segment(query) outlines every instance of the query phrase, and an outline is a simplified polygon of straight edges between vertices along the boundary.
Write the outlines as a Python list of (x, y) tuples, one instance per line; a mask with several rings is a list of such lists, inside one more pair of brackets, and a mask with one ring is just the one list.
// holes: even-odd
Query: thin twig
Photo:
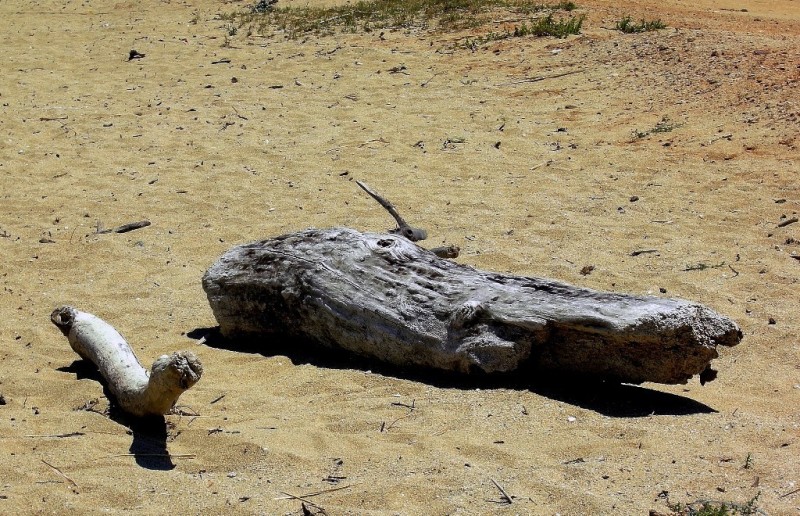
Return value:
[(498, 86), (504, 86), (520, 84), (525, 83), (530, 83), (537, 82), (550, 79), (558, 78), (574, 74), (581, 73), (585, 71), (584, 69), (580, 69), (561, 73), (553, 75), (547, 76), (528, 77), (521, 79), (504, 83), (495, 84)]
[(202, 416), (196, 411), (190, 407), (181, 405), (183, 406), (177, 406), (173, 408), (169, 415), (174, 415), (190, 417), (194, 418), (199, 417), (213, 417), (211, 416)]
[(779, 496), (779, 499), (785, 498), (789, 496), (797, 493), (800, 492), (800, 488), (794, 490)]
[(40, 459), (42, 462), (51, 468), (64, 478), (74, 487), (74, 491), (77, 493), (79, 488), (76, 482), (73, 480), (59, 469), (43, 459)]
[(390, 142), (382, 137), (380, 138), (368, 140), (358, 145), (358, 147), (363, 147), (368, 145), (371, 143), (380, 143), (387, 144)]
[(709, 143), (713, 143), (719, 140), (726, 139), (730, 140), (732, 138), (732, 134), (726, 134), (713, 138), (709, 141)]
[(381, 433), (390, 429), (398, 422), (403, 419), (407, 418), (412, 415), (416, 408), (415, 403), (413, 399), (411, 405), (399, 402), (393, 402), (392, 405), (395, 406), (400, 406), (408, 409), (408, 411), (405, 415), (398, 418), (391, 422), (388, 426), (383, 422), (380, 429)]
[(381, 428), (381, 432), (388, 431), (389, 430), (399, 421), (407, 418), (412, 414), (413, 410), (411, 410), (405, 415), (398, 418), (393, 421), (388, 425), (383, 424)]
[(158, 453), (129, 453), (125, 454), (120, 454), (110, 455), (106, 458), (127, 457), (149, 457), (172, 458), (187, 458), (191, 459), (196, 458), (196, 454), (180, 454)]
[(440, 73), (436, 73), (433, 75), (428, 79), (419, 85), (422, 87), (426, 87), (436, 76), (440, 75)]
[[(315, 492), (302, 495), (302, 498), (309, 498), (320, 495), (341, 490), (350, 488), (358, 484), (347, 484), (349, 485), (341, 486), (337, 487)], [(274, 500), (297, 499), (301, 499), (298, 497), (282, 491), (285, 496), (274, 498)]]
[(381, 432), (388, 432), (394, 425), (396, 422), (401, 421), (411, 415), (411, 412), (410, 412), (404, 416), (401, 416), (396, 419), (387, 425), (382, 425), (381, 428)]
[(777, 227), (781, 228), (797, 222), (799, 221), (798, 217), (793, 217), (786, 219), (777, 224)]
[(64, 438), (78, 436), (82, 436), (86, 433), (77, 431), (75, 432), (66, 433), (60, 434), (30, 434), (24, 436), (30, 438)]
[(295, 499), (307, 503), (312, 506), (320, 510), (324, 511), (324, 509), (319, 505), (303, 497), (294, 495), (285, 491), (281, 491), (282, 494), (286, 495), (287, 498), (279, 498), (282, 499)]
[(410, 405), (405, 403), (399, 402), (392, 402), (391, 405), (395, 406), (399, 406), (407, 408), (413, 411), (416, 407), (415, 406), (415, 400), (412, 400), (412, 402)]
[(508, 504), (512, 504), (513, 503), (513, 499), (511, 497), (497, 481), (490, 477), (490, 479), (499, 490), (508, 503)]

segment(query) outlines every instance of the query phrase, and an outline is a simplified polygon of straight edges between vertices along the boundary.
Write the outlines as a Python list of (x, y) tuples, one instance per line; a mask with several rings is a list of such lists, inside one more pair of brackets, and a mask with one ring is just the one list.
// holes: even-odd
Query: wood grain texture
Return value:
[(361, 233), (350, 229), (338, 228), (325, 230), (311, 229), (233, 248), (223, 255), (204, 275), (203, 286), (224, 337), (264, 338), (265, 347), (275, 335), (299, 337), (391, 363), (465, 372), (509, 372), (523, 367), (580, 374), (630, 382), (685, 383), (690, 377), (708, 370), (704, 378), (713, 379), (709, 363), (718, 356), (717, 346), (735, 346), (743, 336), (735, 322), (701, 305), (682, 300), (599, 292), (545, 279), (486, 272), (442, 259), (398, 235)]

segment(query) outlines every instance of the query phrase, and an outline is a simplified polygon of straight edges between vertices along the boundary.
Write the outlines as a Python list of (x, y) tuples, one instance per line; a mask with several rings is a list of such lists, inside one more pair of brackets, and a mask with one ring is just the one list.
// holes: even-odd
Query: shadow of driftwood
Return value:
[(552, 374), (530, 369), (517, 371), (511, 374), (461, 374), (436, 370), (399, 367), (356, 355), (342, 350), (335, 350), (297, 339), (275, 337), (269, 341), (264, 340), (224, 339), (216, 328), (198, 328), (187, 333), (190, 338), (201, 339), (210, 347), (271, 356), (287, 356), (295, 365), (308, 364), (324, 368), (369, 370), (383, 375), (416, 381), (439, 387), (469, 389), (480, 388), (484, 389), (501, 388), (532, 391), (537, 394), (585, 408), (612, 417), (641, 417), (653, 415), (685, 415), (716, 412), (713, 408), (686, 397), (633, 385), (579, 378), (566, 374)]
[(92, 363), (84, 360), (76, 360), (70, 366), (58, 368), (58, 371), (76, 374), (76, 380), (89, 379), (94, 380), (101, 384), (104, 396), (109, 400), (110, 406), (107, 411), (94, 410), (89, 403), (84, 409), (92, 411), (102, 415), (129, 429), (132, 440), (129, 450), (138, 465), (144, 468), (154, 470), (172, 470), (175, 466), (168, 452), (166, 443), (168, 435), (167, 428), (167, 422), (163, 416), (154, 417), (136, 418), (125, 413), (118, 408), (114, 396), (110, 392), (105, 381)]

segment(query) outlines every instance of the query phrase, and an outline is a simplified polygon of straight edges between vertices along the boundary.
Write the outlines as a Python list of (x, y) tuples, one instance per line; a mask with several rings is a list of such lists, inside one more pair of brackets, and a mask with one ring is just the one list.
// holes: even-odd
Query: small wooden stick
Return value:
[(290, 493), (283, 491), (280, 492), (288, 498), (276, 498), (276, 500), (279, 499), (294, 499), (307, 503), (312, 506), (322, 510), (323, 508), (317, 504), (303, 497), (294, 495)]
[(800, 488), (794, 490), (779, 496), (779, 499), (785, 498), (793, 494), (800, 492)]
[(395, 232), (400, 234), (412, 242), (416, 242), (427, 238), (427, 232), (423, 229), (411, 227), (405, 221), (392, 204), (387, 200), (372, 190), (364, 183), (357, 180), (356, 183), (367, 193), (389, 212), (392, 217), (397, 221), (398, 228)]
[(120, 454), (110, 455), (106, 458), (127, 457), (149, 457), (172, 458), (181, 458), (192, 459), (196, 458), (196, 454), (180, 454), (158, 453), (127, 453), (125, 454)]
[(308, 498), (341, 490), (347, 489), (358, 484), (350, 484), (343, 486), (337, 487), (315, 492), (301, 495), (301, 497), (294, 496), (284, 492), (282, 492), (285, 496), (274, 498), (274, 500), (297, 499), (304, 498)]
[(95, 232), (98, 234), (115, 233), (125, 233), (131, 231), (151, 225), (151, 222), (147, 220), (144, 220), (136, 222), (121, 225), (115, 228), (109, 229), (99, 229)]
[(513, 500), (499, 483), (492, 478), (490, 478), (490, 479), (502, 494), (503, 496), (509, 504), (513, 504)]
[(76, 482), (73, 480), (59, 469), (43, 459), (40, 459), (44, 464), (48, 466), (60, 475), (65, 479), (73, 486), (73, 490), (77, 493), (79, 488)]
[(28, 438), (65, 438), (69, 437), (82, 436), (86, 435), (84, 432), (77, 431), (73, 432), (60, 434), (26, 434), (25, 437)]
[(515, 85), (525, 83), (530, 83), (537, 82), (550, 79), (558, 78), (574, 74), (581, 73), (585, 71), (584, 69), (579, 69), (557, 74), (546, 76), (527, 77), (522, 79), (517, 80), (503, 83), (496, 84), (496, 86), (500, 86)]

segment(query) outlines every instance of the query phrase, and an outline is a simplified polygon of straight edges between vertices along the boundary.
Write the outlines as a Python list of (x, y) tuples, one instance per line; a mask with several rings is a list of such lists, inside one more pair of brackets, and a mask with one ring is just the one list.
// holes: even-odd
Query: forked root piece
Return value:
[(56, 308), (51, 315), (51, 320), (67, 337), (72, 348), (78, 355), (96, 365), (121, 409), (135, 416), (162, 415), (170, 411), (180, 395), (198, 381), (203, 371), (202, 365), (197, 357), (189, 350), (160, 356), (153, 364), (149, 373), (139, 362), (130, 346), (115, 328), (98, 317), (68, 306)]

